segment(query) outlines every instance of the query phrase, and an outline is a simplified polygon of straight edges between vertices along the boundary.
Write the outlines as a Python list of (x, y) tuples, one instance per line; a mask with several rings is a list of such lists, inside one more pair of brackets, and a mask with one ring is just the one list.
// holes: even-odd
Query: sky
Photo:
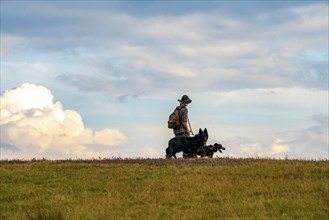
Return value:
[(1, 159), (30, 159), (35, 158), (58, 159), (125, 158), (164, 158), (169, 139), (173, 137), (173, 131), (167, 128), (167, 119), (183, 95), (188, 95), (192, 101), (188, 108), (192, 130), (196, 133), (201, 128), (207, 128), (209, 135), (208, 144), (221, 143), (226, 149), (223, 154), (216, 153), (214, 157), (254, 157), (329, 160), (328, 145), (328, 25), (328, 1), (293, 1), (38, 1), (1, 1)]

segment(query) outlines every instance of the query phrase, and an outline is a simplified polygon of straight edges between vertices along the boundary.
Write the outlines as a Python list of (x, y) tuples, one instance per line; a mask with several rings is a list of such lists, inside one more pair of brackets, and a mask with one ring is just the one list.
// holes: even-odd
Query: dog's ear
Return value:
[(202, 133), (202, 129), (200, 127), (199, 132), (200, 135)]
[(207, 131), (207, 128), (205, 128), (204, 131), (205, 133), (209, 133)]

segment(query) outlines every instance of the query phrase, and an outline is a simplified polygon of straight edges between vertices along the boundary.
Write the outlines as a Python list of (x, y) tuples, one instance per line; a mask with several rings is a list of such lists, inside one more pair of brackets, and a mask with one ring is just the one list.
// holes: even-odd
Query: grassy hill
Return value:
[(218, 158), (214, 159), (168, 159), (119, 159), (82, 161), (84, 160), (54, 161), (1, 161), (0, 172), (0, 200), (1, 204), (0, 219), (241, 219), (328, 219), (329, 211), (329, 161), (270, 160), (266, 159), (243, 159)]

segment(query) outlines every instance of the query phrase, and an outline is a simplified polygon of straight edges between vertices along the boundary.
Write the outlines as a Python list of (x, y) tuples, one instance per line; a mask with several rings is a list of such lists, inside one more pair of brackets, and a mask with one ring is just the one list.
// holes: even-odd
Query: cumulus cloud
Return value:
[(1, 97), (1, 158), (40, 157), (47, 157), (70, 158), (74, 157), (83, 158), (111, 156), (111, 150), (115, 146), (126, 142), (127, 138), (123, 133), (115, 129), (108, 128), (98, 131), (94, 131), (85, 127), (81, 116), (77, 111), (69, 109), (65, 110), (60, 102), (53, 103), (53, 95), (46, 87), (25, 83), (17, 88), (5, 92)]
[(157, 158), (164, 157), (164, 149), (160, 147), (151, 146), (148, 146), (141, 148), (136, 152), (134, 152), (134, 156), (139, 157), (144, 157)]
[(281, 139), (277, 138), (278, 139), (275, 139), (271, 145), (270, 149), (271, 153), (275, 154), (279, 153), (283, 153), (291, 151), (290, 150), (290, 146), (286, 144), (285, 145), (285, 141)]
[(240, 146), (241, 152), (242, 152), (244, 156), (264, 156), (263, 148), (262, 147), (260, 143), (249, 143), (245, 144), (241, 144)]
[[(257, 140), (248, 137), (237, 136), (231, 139), (224, 140), (220, 143), (227, 149), (225, 150), (224, 155), (228, 154), (226, 155), (230, 156), (232, 154), (236, 157), (266, 157), (266, 149), (264, 149), (263, 144), (263, 143)], [(211, 141), (214, 142), (218, 142), (218, 140), (216, 141)]]

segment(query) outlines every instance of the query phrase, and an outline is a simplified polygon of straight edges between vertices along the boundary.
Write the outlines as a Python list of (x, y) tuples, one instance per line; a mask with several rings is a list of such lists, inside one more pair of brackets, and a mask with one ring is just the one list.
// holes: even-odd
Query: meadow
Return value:
[(211, 159), (117, 159), (81, 160), (51, 161), (43, 160), (21, 161), (0, 161), (0, 200), (1, 204), (0, 219), (135, 219), (329, 219), (329, 161), (278, 160), (268, 159), (248, 159), (215, 158)]

